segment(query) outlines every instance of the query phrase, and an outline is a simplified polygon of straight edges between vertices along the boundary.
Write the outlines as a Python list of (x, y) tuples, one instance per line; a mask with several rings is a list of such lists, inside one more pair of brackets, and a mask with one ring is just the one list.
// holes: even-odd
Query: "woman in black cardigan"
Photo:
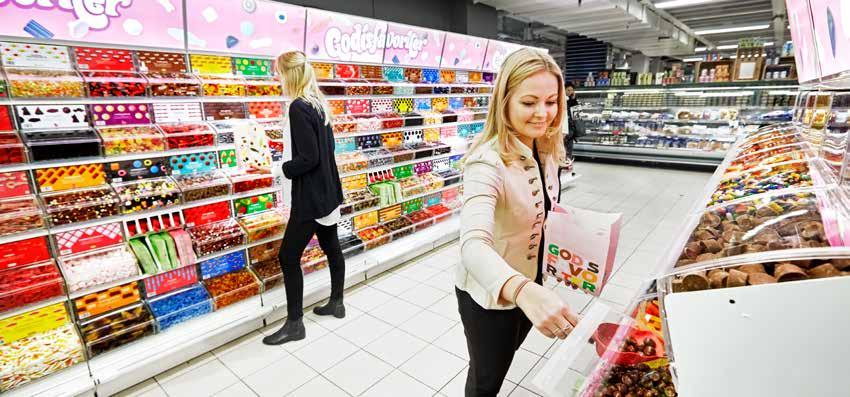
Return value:
[(283, 328), (263, 339), (264, 344), (277, 345), (306, 338), (305, 329), (302, 321), (303, 291), (303, 275), (300, 265), (300, 260), (304, 250), (315, 233), (328, 261), (331, 275), (331, 294), (329, 302), (325, 305), (314, 308), (314, 313), (342, 318), (346, 315), (343, 300), (345, 264), (337, 233), (337, 223), (340, 218), (339, 206), (343, 203), (343, 194), (334, 154), (334, 139), (329, 108), (318, 87), (313, 69), (303, 52), (295, 51), (282, 54), (277, 58), (276, 67), (280, 77), (284, 83), (284, 91), (293, 100), (289, 108), (293, 159), (282, 165), (284, 175), (292, 181), (291, 213), (279, 254), (286, 292), (288, 316)]

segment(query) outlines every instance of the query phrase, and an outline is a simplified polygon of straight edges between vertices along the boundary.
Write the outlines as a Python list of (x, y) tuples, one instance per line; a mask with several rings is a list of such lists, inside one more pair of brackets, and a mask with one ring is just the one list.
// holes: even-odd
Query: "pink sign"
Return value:
[(815, 36), (814, 40), (817, 45), (818, 59), (821, 71), (821, 75), (825, 77), (843, 72), (850, 71), (850, 3), (843, 0), (810, 0), (810, 8), (815, 29)]
[(808, 0), (786, 0), (787, 10), (795, 53), (795, 60), (797, 69), (798, 81), (802, 83), (817, 79), (820, 75), (816, 54), (816, 48), (813, 35), (811, 17)]
[(445, 36), (445, 32), (395, 23), (388, 23), (386, 46), (383, 63), (388, 64), (411, 66), (429, 67), (434, 68), (439, 67)]
[(507, 57), (507, 56), (523, 47), (522, 45), (506, 42), (492, 40), (488, 40), (486, 55), (484, 59), (484, 63), (483, 70), (490, 72), (498, 72), (502, 64)]
[(306, 15), (306, 8), (265, 0), (236, 1), (232, 0), (192, 0), (188, 3), (187, 16), (188, 44), (189, 50), (200, 50), (257, 55), (276, 56), (283, 52), (293, 50), (303, 50), (304, 31)]
[(448, 68), (474, 70), (481, 70), (485, 55), (488, 40), (483, 38), (463, 35), (454, 33), (447, 33), (442, 56), (441, 67)]
[(184, 47), (183, 14), (182, 2), (178, 0), (110, 0), (89, 1), (53, 0), (0, 0), (0, 12), (3, 22), (0, 26), (0, 35), (5, 36), (33, 38), (44, 40), (65, 40), (92, 43), (106, 43), (116, 45), (138, 45), (142, 43), (151, 46), (182, 49)]
[(318, 10), (309, 9), (307, 13), (307, 29), (305, 41), (305, 52), (310, 59), (317, 60), (376, 63), (382, 62), (387, 29), (387, 22)]

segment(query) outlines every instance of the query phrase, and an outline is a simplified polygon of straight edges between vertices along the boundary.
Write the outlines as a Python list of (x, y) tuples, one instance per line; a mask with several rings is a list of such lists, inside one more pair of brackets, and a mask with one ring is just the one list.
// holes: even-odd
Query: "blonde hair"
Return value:
[(509, 121), (508, 110), (509, 102), (517, 87), (526, 79), (542, 71), (552, 73), (558, 79), (558, 107), (557, 114), (543, 136), (535, 139), (539, 151), (553, 156), (559, 163), (564, 164), (566, 160), (566, 154), (563, 141), (562, 124), (566, 110), (564, 82), (562, 72), (551, 56), (541, 51), (529, 48), (522, 48), (509, 55), (503, 63), (496, 79), (484, 128), (481, 134), (473, 143), (466, 156), (468, 156), (481, 146), (488, 142), (493, 141), (503, 161), (507, 163), (518, 159), (520, 155), (520, 149), (518, 145), (522, 145)]
[(275, 66), (276, 70), (283, 82), (284, 90), (287, 95), (293, 100), (300, 98), (309, 104), (318, 112), (324, 116), (325, 124), (330, 125), (331, 121), (331, 112), (323, 94), (319, 89), (313, 68), (307, 60), (306, 55), (300, 51), (291, 51), (280, 54), (276, 59)]

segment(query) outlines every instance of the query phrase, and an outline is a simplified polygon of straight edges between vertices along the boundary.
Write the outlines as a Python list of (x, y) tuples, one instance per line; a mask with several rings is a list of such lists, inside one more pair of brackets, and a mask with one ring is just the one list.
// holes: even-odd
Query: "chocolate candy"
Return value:
[(840, 270), (850, 268), (850, 261), (842, 258), (825, 258), (789, 260), (779, 262), (751, 263), (740, 265), (714, 268), (707, 271), (694, 271), (676, 275), (670, 281), (673, 292), (685, 292), (702, 290), (740, 287), (765, 284), (789, 282), (811, 279), (836, 277), (850, 275)]
[(173, 326), (204, 315), (212, 312), (213, 308), (207, 292), (201, 285), (196, 285), (192, 287), (166, 296), (159, 297), (149, 301), (149, 305), (158, 325), (158, 330), (161, 332)]
[(0, 200), (0, 236), (3, 236), (32, 230), (42, 228), (44, 224), (41, 211), (38, 206), (36, 199), (32, 196), (22, 196), (14, 198)]
[(379, 85), (381, 86), (377, 86), (373, 87), (373, 95), (393, 95), (394, 91), (394, 87), (389, 85)]
[(282, 243), (282, 239), (278, 239), (252, 247), (248, 249), (248, 254), (250, 258), (250, 262), (254, 264), (267, 261), (277, 257)]
[(29, 149), (33, 161), (40, 161), (81, 158), (94, 157), (99, 157), (101, 153), (100, 148), (100, 140), (94, 130), (90, 129), (59, 131), (55, 130), (35, 131), (23, 132), (23, 139)]
[(180, 204), (182, 202), (180, 192), (174, 180), (168, 177), (159, 178), (136, 181), (118, 183), (113, 185), (121, 201), (121, 206), (123, 214), (128, 214), (171, 206)]
[(248, 242), (254, 242), (277, 236), (282, 236), (286, 225), (283, 214), (274, 210), (240, 218), (239, 223), (246, 232)]
[(210, 223), (194, 227), (187, 230), (192, 237), (195, 251), (198, 256), (206, 256), (238, 246), (244, 243), (244, 232), (239, 226), (235, 219), (230, 218), (222, 221)]
[(174, 178), (183, 194), (183, 199), (187, 202), (209, 199), (210, 198), (228, 195), (230, 192), (230, 184), (228, 180), (221, 171), (215, 171), (204, 173), (175, 176)]
[(150, 89), (150, 94), (155, 97), (163, 96), (178, 97), (193, 97), (201, 95), (202, 90), (200, 82), (191, 75), (182, 73), (157, 73), (153, 74), (148, 74), (147, 77)]
[(152, 315), (143, 304), (140, 303), (119, 311), (81, 322), (80, 326), (90, 358), (113, 349), (143, 338), (154, 333), (154, 323)]
[(206, 120), (217, 120), (240, 119), (246, 119), (246, 112), (242, 103), (236, 102), (207, 102), (203, 104), (204, 113)]
[(205, 286), (213, 298), (216, 310), (219, 310), (227, 306), (260, 293), (260, 286), (256, 279), (250, 271), (246, 270), (226, 274), (204, 281)]
[(161, 124), (160, 127), (166, 137), (166, 143), (169, 150), (190, 148), (211, 146), (215, 146), (215, 134), (211, 127), (205, 123), (182, 123), (178, 124)]
[(97, 219), (113, 216), (119, 214), (118, 205), (119, 199), (110, 187), (105, 186), (50, 193), (43, 193), (42, 197), (51, 225), (56, 226)]
[(10, 86), (10, 92), (13, 97), (20, 98), (80, 98), (85, 97), (85, 90), (83, 82), (79, 75), (72, 71), (33, 69), (27, 69), (7, 68), (6, 71)]
[(142, 75), (130, 72), (83, 72), (83, 78), (88, 88), (89, 96), (94, 97), (137, 97), (146, 95), (147, 81)]
[(116, 247), (63, 258), (59, 261), (70, 292), (75, 292), (116, 281), (126, 279), (140, 274), (136, 258), (123, 244)]
[(62, 277), (52, 260), (43, 262), (4, 270), (0, 270), (0, 306), (0, 313), (59, 296), (64, 294)]
[(258, 277), (263, 285), (263, 290), (267, 291), (281, 284), (282, 286), (283, 276), (280, 264), (278, 259), (276, 256), (264, 261), (251, 265), (251, 269)]
[(131, 153), (166, 151), (165, 139), (156, 127), (152, 125), (139, 125), (137, 126), (113, 127), (104, 127), (96, 129), (103, 141), (104, 154), (108, 156), (121, 155)]
[(319, 86), (320, 91), (327, 96), (340, 96), (345, 95), (346, 91), (345, 87), (337, 83), (329, 82), (323, 84)]
[(172, 53), (145, 51), (136, 51), (140, 71), (155, 73), (182, 73), (188, 71), (186, 62), (185, 55), (181, 53)]
[(422, 70), (418, 68), (404, 68), (404, 75), (406, 81), (413, 83), (419, 83), (422, 77)]
[(404, 217), (400, 217), (384, 223), (384, 226), (388, 228), (393, 233), (393, 237), (396, 238), (405, 236), (409, 235), (413, 233), (412, 221)]

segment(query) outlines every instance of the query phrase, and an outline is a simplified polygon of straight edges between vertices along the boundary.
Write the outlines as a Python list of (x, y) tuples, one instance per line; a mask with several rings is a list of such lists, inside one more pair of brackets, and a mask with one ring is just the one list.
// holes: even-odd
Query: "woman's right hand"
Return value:
[(528, 283), (520, 292), (516, 299), (516, 304), (526, 315), (535, 327), (547, 337), (565, 339), (579, 321), (578, 317), (560, 297), (553, 291), (535, 283)]

